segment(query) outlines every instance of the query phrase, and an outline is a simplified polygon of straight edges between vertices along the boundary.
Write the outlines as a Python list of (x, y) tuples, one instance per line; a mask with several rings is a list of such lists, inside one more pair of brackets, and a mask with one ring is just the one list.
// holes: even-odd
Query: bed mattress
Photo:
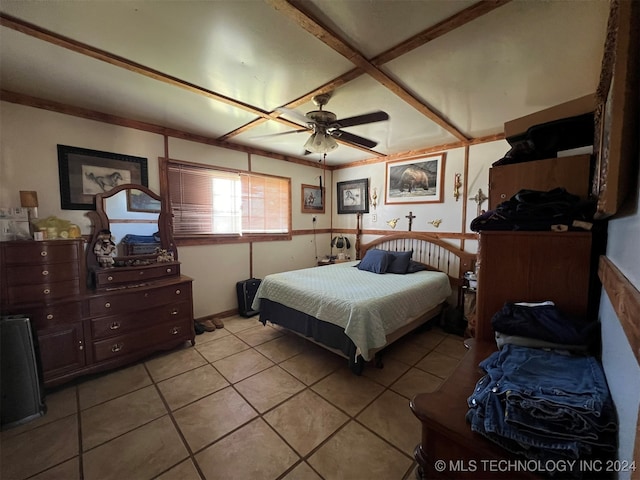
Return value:
[(370, 360), (367, 355), (370, 350), (383, 347), (386, 343), (386, 336), (445, 301), (452, 294), (448, 276), (442, 272), (422, 271), (404, 275), (390, 274), (377, 274), (355, 268), (356, 261), (266, 275), (257, 292), (253, 308), (259, 310), (261, 299), (265, 298), (342, 328), (347, 336), (351, 339), (365, 360)]

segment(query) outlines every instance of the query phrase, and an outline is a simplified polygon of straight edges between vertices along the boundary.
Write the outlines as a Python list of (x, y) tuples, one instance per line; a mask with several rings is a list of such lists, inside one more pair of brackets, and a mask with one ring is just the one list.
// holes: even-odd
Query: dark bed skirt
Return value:
[(354, 373), (360, 374), (365, 361), (359, 355), (356, 363), (356, 346), (344, 332), (343, 328), (321, 320), (268, 299), (260, 298), (260, 320), (264, 325), (268, 321), (309, 338), (322, 345), (341, 352), (349, 361), (349, 366)]

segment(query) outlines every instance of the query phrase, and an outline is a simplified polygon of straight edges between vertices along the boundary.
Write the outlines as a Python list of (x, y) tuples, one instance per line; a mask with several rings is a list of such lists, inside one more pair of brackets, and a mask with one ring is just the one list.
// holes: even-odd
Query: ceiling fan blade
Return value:
[(362, 146), (368, 148), (372, 148), (376, 146), (377, 142), (351, 133), (338, 130), (333, 130), (330, 134), (331, 136), (350, 143)]
[(340, 128), (371, 123), (388, 120), (389, 116), (386, 112), (382, 111), (377, 111), (370, 113), (346, 118), (337, 120), (331, 124), (331, 127)]
[(309, 118), (295, 110), (290, 109), (285, 107), (280, 107), (275, 109), (275, 111), (279, 112), (285, 117), (291, 120), (304, 126), (306, 126), (312, 123)]

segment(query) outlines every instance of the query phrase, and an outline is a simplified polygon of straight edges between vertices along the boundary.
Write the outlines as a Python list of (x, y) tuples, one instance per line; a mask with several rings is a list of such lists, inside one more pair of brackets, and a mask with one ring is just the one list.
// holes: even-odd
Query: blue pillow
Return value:
[(408, 273), (407, 272), (413, 251), (403, 252), (397, 252), (387, 251), (388, 259), (387, 273), (402, 274)]
[(426, 265), (416, 261), (411, 260), (407, 269), (406, 273), (414, 273), (419, 271), (428, 270), (430, 270), (429, 269)]
[(379, 274), (383, 274), (386, 272), (388, 264), (388, 257), (387, 252), (382, 250), (377, 249), (373, 249), (367, 251), (363, 259), (357, 266), (358, 269), (375, 273)]

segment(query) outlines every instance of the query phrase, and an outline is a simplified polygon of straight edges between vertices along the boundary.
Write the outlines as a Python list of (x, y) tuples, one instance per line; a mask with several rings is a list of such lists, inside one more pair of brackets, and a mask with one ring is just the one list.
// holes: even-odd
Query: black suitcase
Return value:
[(259, 286), (262, 280), (254, 278), (249, 279), (237, 282), (236, 286), (238, 301), (238, 306), (239, 314), (245, 317), (252, 317), (260, 312), (252, 309), (252, 305)]

